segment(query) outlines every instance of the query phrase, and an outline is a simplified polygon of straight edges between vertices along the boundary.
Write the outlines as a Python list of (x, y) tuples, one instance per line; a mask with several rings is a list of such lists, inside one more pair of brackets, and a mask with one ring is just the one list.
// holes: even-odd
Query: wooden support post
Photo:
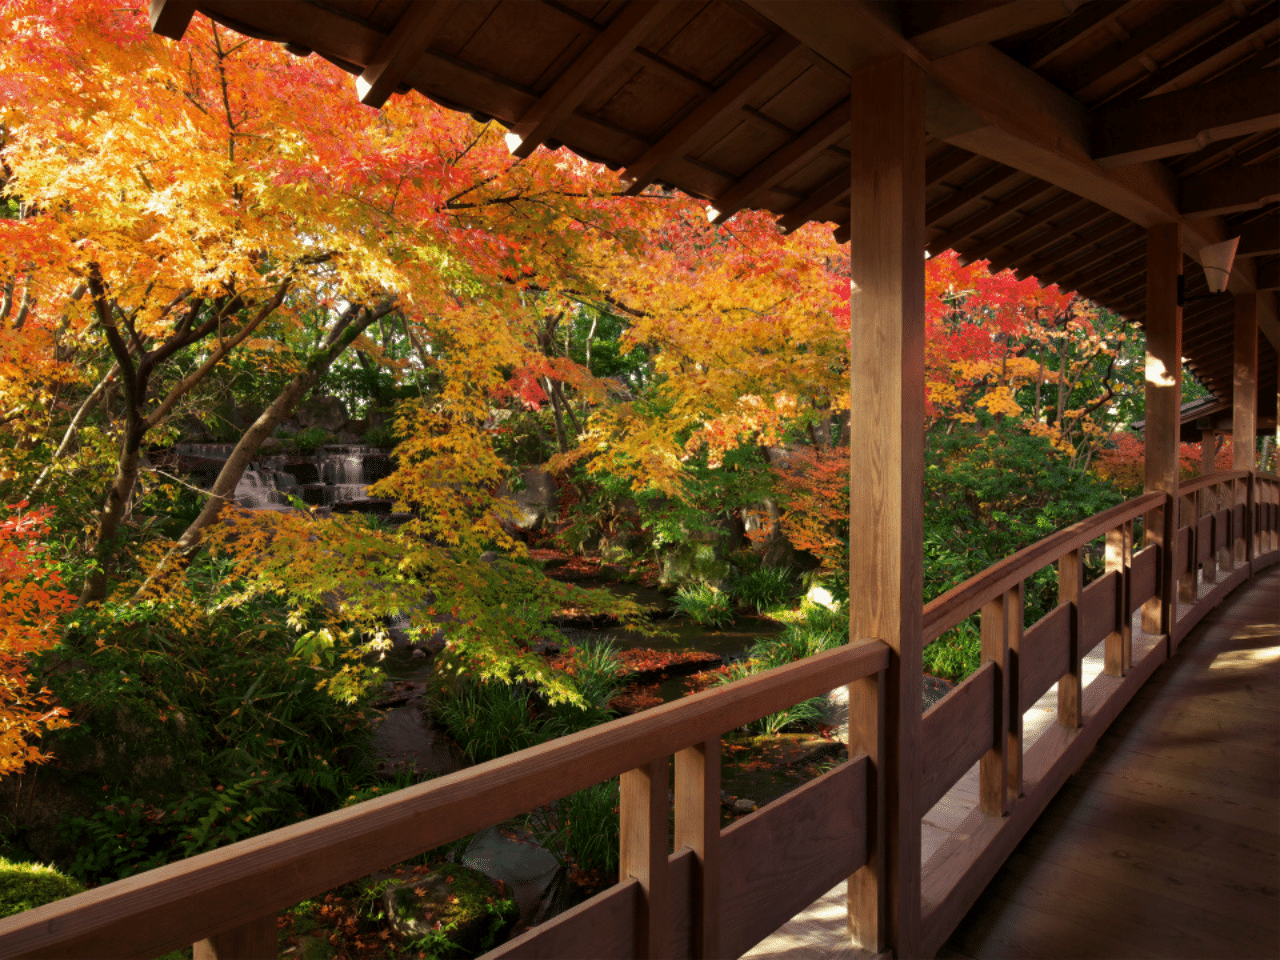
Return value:
[(276, 960), (279, 947), (275, 915), (254, 920), (241, 926), (195, 943), (193, 947), (193, 960)]
[[(925, 223), (924, 218), (924, 76), (906, 57), (892, 56), (857, 68), (851, 78), (851, 193), (851, 394), (861, 413), (850, 426), (851, 477), (855, 486), (850, 501), (850, 638), (879, 638), (893, 650), (882, 688), (863, 682), (850, 686), (850, 749), (875, 758), (876, 776), (883, 788), (882, 831), (867, 863), (849, 882), (849, 929), (857, 944), (876, 953), (892, 948), (899, 960), (917, 960), (921, 952), (921, 815), (918, 795), (922, 706), (922, 571)], [(866, 725), (883, 711), (884, 733)], [(874, 702), (878, 688), (884, 691), (883, 707)]]
[(671, 955), (667, 876), (668, 852), (668, 788), (670, 760), (664, 757), (622, 774), (620, 788), (620, 879), (637, 878), (644, 894), (638, 915), (636, 935), (637, 957), (643, 960), (663, 960)]
[(1196, 598), (1196, 553), (1197, 519), (1196, 502), (1198, 494), (1194, 493), (1180, 499), (1178, 515), (1180, 525), (1177, 539), (1185, 528), (1188, 541), (1188, 550), (1186, 560), (1178, 559), (1175, 574), (1178, 585), (1178, 597), (1180, 602), (1194, 603)]
[(684, 749), (675, 755), (675, 792), (674, 847), (676, 851), (686, 847), (694, 851), (698, 858), (694, 881), (693, 924), (693, 957), (704, 960), (720, 957), (720, 903), (719, 870), (721, 741), (717, 738)]
[(1006, 775), (1007, 804), (1010, 808), (1018, 797), (1022, 797), (1023, 721), (1024, 706), (1021, 701), (1020, 689), (1020, 650), (1024, 628), (1024, 586), (1021, 582), (1005, 594), (1006, 602), (1007, 655), (1006, 670), (1008, 681), (1006, 716)]
[(1075, 550), (1060, 558), (1058, 565), (1058, 575), (1059, 587), (1058, 600), (1060, 604), (1071, 604), (1071, 614), (1069, 626), (1069, 671), (1058, 680), (1058, 724), (1073, 730), (1081, 726), (1081, 703), (1082, 689), (1080, 637), (1080, 603), (1083, 590), (1084, 567), (1081, 550)]
[(1145, 632), (1167, 635), (1172, 653), (1172, 633), (1176, 612), (1174, 553), (1178, 526), (1179, 437), (1180, 429), (1182, 311), (1176, 294), (1182, 269), (1182, 229), (1180, 224), (1161, 224), (1149, 228), (1147, 238), (1146, 385), (1145, 492), (1159, 491), (1168, 494), (1164, 507), (1145, 516), (1145, 543), (1161, 545), (1157, 593), (1143, 607), (1143, 625)]
[(1216, 457), (1216, 431), (1207, 428), (1202, 430), (1200, 465), (1200, 474), (1204, 476), (1214, 472)]
[(1105, 567), (1107, 572), (1116, 571), (1120, 574), (1120, 582), (1116, 594), (1116, 629), (1104, 639), (1104, 672), (1109, 675), (1120, 677), (1125, 675), (1131, 661), (1131, 648), (1132, 618), (1130, 614), (1132, 547), (1133, 534), (1131, 521), (1107, 533)]
[(997, 664), (996, 701), (993, 708), (995, 729), (993, 746), (980, 758), (980, 808), (989, 816), (1004, 816), (1009, 812), (1008, 795), (1005, 787), (1008, 777), (1008, 740), (1004, 733), (1008, 728), (1006, 714), (1010, 701), (1009, 692), (1010, 686), (1008, 636), (1008, 595), (1004, 594), (984, 605), (981, 612), (981, 661)]
[[(1239, 470), (1256, 470), (1257, 425), (1258, 307), (1259, 293), (1253, 292), (1234, 296), (1233, 468)], [(1242, 529), (1235, 534), (1241, 539), (1235, 553), (1238, 561), (1251, 561), (1254, 555), (1254, 519), (1253, 515), (1254, 493), (1253, 479), (1251, 475), (1241, 498), (1246, 506)]]

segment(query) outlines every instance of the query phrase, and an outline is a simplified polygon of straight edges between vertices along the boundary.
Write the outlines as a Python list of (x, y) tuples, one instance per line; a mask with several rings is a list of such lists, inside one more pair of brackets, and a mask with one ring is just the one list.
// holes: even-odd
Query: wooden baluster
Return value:
[(675, 755), (675, 793), (674, 850), (688, 847), (697, 854), (692, 910), (693, 922), (693, 957), (709, 960), (720, 956), (719, 842), (720, 838), (720, 739), (716, 738), (684, 749)]
[(193, 960), (276, 960), (279, 947), (275, 915), (254, 920), (235, 928), (197, 942), (193, 946)]
[(1076, 550), (1063, 556), (1058, 562), (1059, 604), (1071, 603), (1071, 613), (1069, 628), (1069, 670), (1058, 681), (1058, 724), (1073, 730), (1081, 726), (1081, 704), (1082, 690), (1080, 636), (1080, 601), (1083, 590), (1084, 567), (1082, 560), (1082, 551)]
[(642, 960), (663, 960), (671, 956), (670, 927), (668, 920), (668, 791), (670, 759), (664, 757), (622, 774), (620, 789), (620, 879), (635, 878), (639, 881), (643, 894), (637, 918), (636, 956)]
[(1007, 733), (1010, 728), (1009, 710), (1011, 701), (1011, 659), (1009, 647), (1010, 627), (1009, 593), (1006, 593), (986, 604), (981, 611), (981, 658), (984, 662), (991, 661), (997, 665), (996, 701), (993, 707), (993, 746), (982, 757), (980, 763), (980, 807), (986, 813), (993, 816), (1003, 816), (1009, 812), (1009, 794), (1006, 786), (1010, 778), (1009, 740)]
[(1021, 701), (1019, 656), (1024, 626), (1024, 585), (1020, 583), (1006, 594), (1007, 661), (1008, 686), (1006, 720), (1006, 783), (1009, 806), (1022, 795), (1023, 723), (1024, 706)]
[[(1214, 541), (1215, 533), (1212, 520), (1208, 530), (1209, 543), (1207, 555), (1203, 563), (1203, 581), (1207, 589), (1211, 589), (1216, 582), (1217, 574), (1216, 552), (1214, 548)], [(1201, 518), (1212, 515), (1215, 509), (1214, 505), (1216, 500), (1212, 486), (1202, 489), (1197, 517)]]
[(1246, 562), (1252, 562), (1256, 555), (1255, 550), (1255, 517), (1257, 492), (1254, 472), (1251, 470), (1246, 480), (1246, 504), (1244, 524), (1244, 558)]
[(1132, 521), (1106, 533), (1106, 572), (1116, 571), (1121, 575), (1116, 595), (1115, 630), (1105, 638), (1105, 673), (1112, 676), (1125, 676), (1131, 656), (1131, 642), (1132, 620), (1130, 612), (1132, 549)]
[(889, 897), (888, 872), (885, 868), (887, 853), (887, 825), (886, 782), (882, 773), (886, 756), (886, 673), (882, 671), (849, 684), (848, 749), (850, 758), (865, 753), (869, 760), (867, 792), (867, 862), (848, 879), (848, 929), (852, 943), (861, 945), (883, 943), (880, 939), (887, 929), (887, 913)]
[[(1196, 537), (1198, 513), (1196, 507), (1198, 493), (1183, 498), (1179, 511), (1179, 523), (1186, 528), (1188, 543), (1187, 559), (1182, 565), (1177, 574), (1179, 600), (1189, 604), (1194, 603), (1196, 598)], [(1183, 523), (1185, 517), (1187, 522)]]

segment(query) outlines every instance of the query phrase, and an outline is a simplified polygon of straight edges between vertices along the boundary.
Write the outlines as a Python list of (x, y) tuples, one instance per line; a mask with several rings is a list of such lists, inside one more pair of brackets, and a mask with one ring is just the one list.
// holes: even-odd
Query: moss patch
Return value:
[(387, 912), (396, 931), (409, 940), (408, 946), (422, 951), (426, 957), (447, 960), (476, 956), (501, 943), (519, 916), (519, 909), (505, 885), (475, 870), (457, 865), (446, 865), (422, 880), (388, 889), (384, 895)]
[(56, 901), (83, 891), (85, 887), (51, 867), (42, 864), (16, 862), (0, 857), (0, 917), (6, 917)]

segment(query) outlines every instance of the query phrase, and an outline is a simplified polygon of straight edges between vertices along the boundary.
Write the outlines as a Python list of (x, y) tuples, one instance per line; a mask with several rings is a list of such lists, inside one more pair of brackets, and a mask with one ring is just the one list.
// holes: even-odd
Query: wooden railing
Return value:
[[(621, 776), (621, 883), (486, 955), (492, 958), (718, 957), (739, 955), (866, 863), (887, 815), (873, 800), (883, 793), (870, 760), (862, 754), (723, 830), (720, 826), (720, 736), (748, 722), (888, 669), (891, 649), (879, 640), (862, 641), (626, 718), (0, 920), (0, 957), (151, 957), (195, 942), (197, 958), (275, 958), (277, 913), (299, 902), (616, 776)], [(922, 761), (902, 814), (922, 817), (977, 765), (978, 802), (924, 866), (921, 890), (922, 937), (912, 952), (933, 955), (1052, 797), (1136, 690), (1202, 615), (1255, 569), (1280, 559), (1280, 480), (1273, 475), (1238, 471), (1205, 477), (1180, 488), (1181, 512), (1171, 566), (1163, 569), (1161, 547), (1134, 548), (1134, 521), (1174, 504), (1164, 493), (1142, 496), (1030, 546), (927, 605), (923, 618), (926, 643), (980, 611), (983, 666), (924, 715)], [(1025, 581), (1049, 565), (1057, 565), (1059, 604), (1036, 623), (1023, 628)], [(1030, 744), (1023, 744), (1022, 713), (1057, 683), (1057, 723)], [(1135, 612), (1168, 604), (1169, 633), (1151, 635)], [(1081, 660), (1101, 642), (1106, 663), (1102, 676), (1084, 686)], [(1104, 573), (1085, 584), (1085, 553), (1095, 542), (1106, 560)], [(1177, 610), (1161, 589), (1161, 582), (1183, 584)], [(674, 756), (674, 794), (667, 789)]]

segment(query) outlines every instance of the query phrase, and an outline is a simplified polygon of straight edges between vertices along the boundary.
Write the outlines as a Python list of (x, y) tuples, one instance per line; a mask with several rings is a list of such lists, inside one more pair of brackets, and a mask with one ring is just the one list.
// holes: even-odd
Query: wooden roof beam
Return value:
[(1104, 166), (1114, 166), (1163, 158), (1198, 151), (1210, 142), (1280, 128), (1280, 70), (1270, 67), (1244, 78), (1199, 85), (1161, 95), (1102, 108), (1093, 112), (1091, 145), (1094, 159)]
[(1094, 246), (1077, 257), (1071, 258), (1057, 266), (1063, 271), (1053, 282), (1066, 286), (1086, 280), (1094, 274), (1093, 266), (1100, 261), (1116, 257), (1122, 257), (1133, 252), (1146, 242), (1145, 232), (1125, 233), (1111, 241)]
[(625, 175), (632, 180), (628, 193), (637, 194), (655, 179), (658, 168), (666, 160), (683, 154), (691, 144), (724, 117), (742, 108), (755, 85), (797, 50), (800, 42), (786, 34), (780, 34), (696, 107), (635, 161), (626, 167)]
[(990, 258), (989, 269), (995, 273), (1012, 267), (1021, 270), (1019, 263), (1026, 262), (1038, 253), (1069, 238), (1077, 231), (1108, 215), (1109, 211), (1087, 202), (1086, 207), (1057, 224), (1049, 223), (1050, 228), (1031, 238), (1022, 240), (1015, 250), (1011, 250), (998, 257)]
[(1069, 17), (1081, 4), (1082, 0), (1044, 0), (1032, 4), (1015, 0), (914, 0), (900, 6), (904, 35), (925, 57), (936, 58), (980, 44), (991, 42)]
[(631, 0), (614, 19), (562, 73), (511, 129), (507, 143), (514, 156), (526, 159), (541, 144), (551, 137), (556, 127), (576, 109), (595, 87), (633, 52), (643, 38), (663, 19), (672, 13), (671, 6), (650, 0)]
[(760, 194), (805, 165), (812, 158), (847, 135), (850, 122), (850, 100), (846, 98), (810, 125), (793, 141), (780, 148), (744, 175), (740, 181), (720, 196), (713, 199), (714, 210), (709, 212), (712, 222), (718, 224), (726, 221)]
[(813, 192), (798, 203), (781, 218), (780, 224), (787, 233), (796, 230), (829, 206), (847, 197), (851, 189), (851, 177), (848, 168), (843, 168)]
[(1204, 173), (1182, 178), (1178, 183), (1179, 208), (1181, 213), (1190, 216), (1218, 215), (1251, 209), (1271, 200), (1280, 199), (1280, 159), (1273, 158), (1246, 165), (1220, 166)]
[(1081, 199), (1073, 194), (1066, 192), (989, 237), (979, 239), (975, 245), (965, 250), (961, 255), (961, 262), (966, 265), (976, 260), (989, 259), (990, 253), (1005, 247), (1011, 242), (1046, 222), (1081, 203)]
[(1018, 48), (1015, 54), (1017, 59), (1035, 69), (1040, 67), (1084, 39), (1123, 9), (1130, 0), (1092, 0), (1082, 6), (1071, 16), (1054, 24), (1051, 28)]
[(958, 147), (948, 147), (933, 160), (927, 164), (925, 174), (926, 188), (934, 185), (973, 159), (975, 155)]
[(1105, 47), (1082, 63), (1056, 77), (1059, 86), (1074, 94), (1078, 94), (1146, 54), (1153, 47), (1169, 38), (1172, 34), (1202, 17), (1213, 13), (1214, 7), (1197, 3), (1172, 3), (1137, 27), (1128, 38)]
[(1137, 100), (1169, 84), (1232, 47), (1271, 25), (1280, 14), (1280, 7), (1274, 2), (1266, 2), (1252, 12), (1209, 39), (1158, 68), (1148, 76), (1122, 92), (1117, 99), (1128, 101)]
[(926, 208), (925, 221), (927, 225), (931, 225), (966, 205), (979, 199), (985, 194), (1015, 176), (1020, 176), (1019, 170), (997, 163), (987, 168), (980, 174), (958, 188), (952, 193)]
[(185, 34), (196, 8), (196, 3), (189, 0), (150, 0), (149, 20), (152, 31), (157, 34), (176, 41), (181, 40)]
[(441, 2), (417, 2), (408, 5), (396, 25), (383, 41), (373, 59), (356, 80), (357, 93), (362, 104), (380, 109), (440, 31), (457, 7), (457, 0), (441, 0)]
[(1133, 232), (1132, 224), (1122, 218), (1105, 211), (1110, 216), (1099, 225), (1084, 233), (1075, 235), (1069, 231), (1062, 236), (1055, 239), (1045, 252), (1016, 266), (1017, 272), (1022, 276), (1037, 275), (1059, 264), (1072, 259), (1081, 252), (1091, 249), (1123, 229)]
[(963, 219), (949, 230), (929, 242), (927, 248), (931, 255), (936, 255), (952, 247), (956, 242), (969, 236), (1014, 211), (1023, 204), (1029, 202), (1050, 190), (1054, 189), (1052, 185), (1039, 180), (1032, 180), (999, 200), (991, 202), (987, 208)]
[(1280, 211), (1273, 211), (1266, 216), (1242, 227), (1240, 233), (1240, 240), (1236, 253), (1236, 258), (1280, 254)]

